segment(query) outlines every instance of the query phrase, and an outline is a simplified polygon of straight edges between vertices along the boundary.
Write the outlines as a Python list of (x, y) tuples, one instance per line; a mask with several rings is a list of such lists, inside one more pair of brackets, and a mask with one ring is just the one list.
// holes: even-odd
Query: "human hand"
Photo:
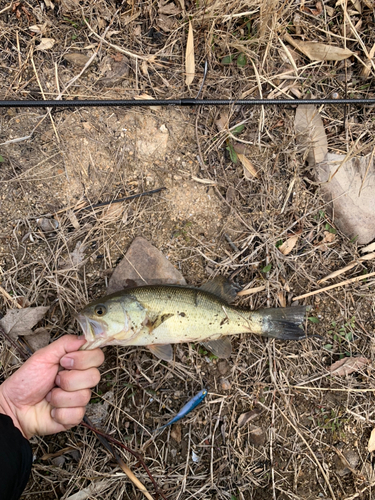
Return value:
[(29, 439), (35, 434), (46, 435), (64, 431), (80, 423), (85, 413), (85, 407), (91, 398), (91, 389), (100, 381), (100, 374), (97, 368), (104, 362), (104, 355), (100, 349), (85, 351), (77, 351), (85, 343), (85, 339), (70, 335), (65, 335), (56, 341), (34, 353), (25, 363), (0, 386), (0, 413), (4, 413), (12, 418), (15, 426), (19, 428), (24, 436)]

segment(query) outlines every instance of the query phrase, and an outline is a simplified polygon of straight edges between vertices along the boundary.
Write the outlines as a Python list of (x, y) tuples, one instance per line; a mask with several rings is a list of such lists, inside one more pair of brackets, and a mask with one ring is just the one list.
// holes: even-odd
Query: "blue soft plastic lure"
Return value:
[(156, 429), (154, 432), (158, 432), (171, 425), (175, 423), (184, 417), (194, 409), (201, 403), (208, 393), (207, 389), (203, 389), (185, 404), (177, 414), (177, 415), (164, 425)]

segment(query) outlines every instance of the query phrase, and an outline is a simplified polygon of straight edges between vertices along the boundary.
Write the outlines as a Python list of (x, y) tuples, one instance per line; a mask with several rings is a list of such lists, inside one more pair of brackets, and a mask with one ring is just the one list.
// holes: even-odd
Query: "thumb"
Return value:
[(65, 335), (60, 338), (47, 346), (37, 351), (32, 357), (33, 358), (40, 356), (43, 360), (44, 363), (59, 364), (61, 358), (70, 352), (78, 351), (81, 346), (85, 344), (85, 338), (82, 336), (79, 337), (74, 335)]

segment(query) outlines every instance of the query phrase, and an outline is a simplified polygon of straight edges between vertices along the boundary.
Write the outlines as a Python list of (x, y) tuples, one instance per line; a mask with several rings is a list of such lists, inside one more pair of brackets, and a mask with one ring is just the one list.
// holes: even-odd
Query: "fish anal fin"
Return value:
[(200, 288), (202, 290), (208, 292), (217, 296), (229, 303), (233, 302), (236, 299), (238, 291), (236, 285), (231, 282), (223, 276), (219, 275), (203, 284)]
[(154, 354), (154, 355), (160, 359), (165, 361), (170, 362), (173, 360), (173, 350), (171, 345), (169, 344), (161, 345), (163, 344), (151, 344), (146, 347)]
[(229, 337), (223, 337), (216, 340), (209, 340), (201, 344), (213, 354), (219, 358), (229, 358), (231, 354), (232, 349), (231, 348), (231, 341)]

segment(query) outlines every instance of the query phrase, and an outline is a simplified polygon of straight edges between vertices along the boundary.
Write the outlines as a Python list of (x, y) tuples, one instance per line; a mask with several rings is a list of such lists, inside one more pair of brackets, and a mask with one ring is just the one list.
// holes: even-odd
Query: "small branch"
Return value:
[[(94, 427), (87, 417), (85, 417), (83, 422), (80, 424), (88, 428), (92, 431), (97, 434), (99, 440), (100, 440), (109, 452), (110, 450), (112, 454), (115, 454), (114, 450), (110, 447), (109, 443), (105, 444), (102, 440), (103, 438), (108, 441), (118, 446), (132, 454), (140, 463), (145, 470), (151, 481), (157, 493), (165, 500), (167, 499), (161, 490), (153, 477), (151, 473), (140, 454), (129, 448), (118, 440), (103, 432)], [(126, 473), (133, 482), (135, 482), (131, 478), (127, 472)], [(145, 491), (141, 490), (143, 493)], [(114, 455), (116, 459), (117, 460), (116, 456)], [(131, 473), (134, 477), (133, 473)]]
[(5, 340), (9, 342), (18, 353), (21, 357), (23, 360), (27, 360), (30, 356), (25, 350), (6, 333), (2, 326), (0, 326), (0, 334), (3, 336)]
[(368, 274), (359, 276), (349, 279), (345, 280), (341, 282), (324, 288), (307, 293), (296, 297), (291, 300), (294, 301), (301, 299), (321, 293), (332, 289), (347, 285), (348, 284), (354, 283), (359, 281), (370, 277), (375, 276), (375, 272), (373, 272)]

